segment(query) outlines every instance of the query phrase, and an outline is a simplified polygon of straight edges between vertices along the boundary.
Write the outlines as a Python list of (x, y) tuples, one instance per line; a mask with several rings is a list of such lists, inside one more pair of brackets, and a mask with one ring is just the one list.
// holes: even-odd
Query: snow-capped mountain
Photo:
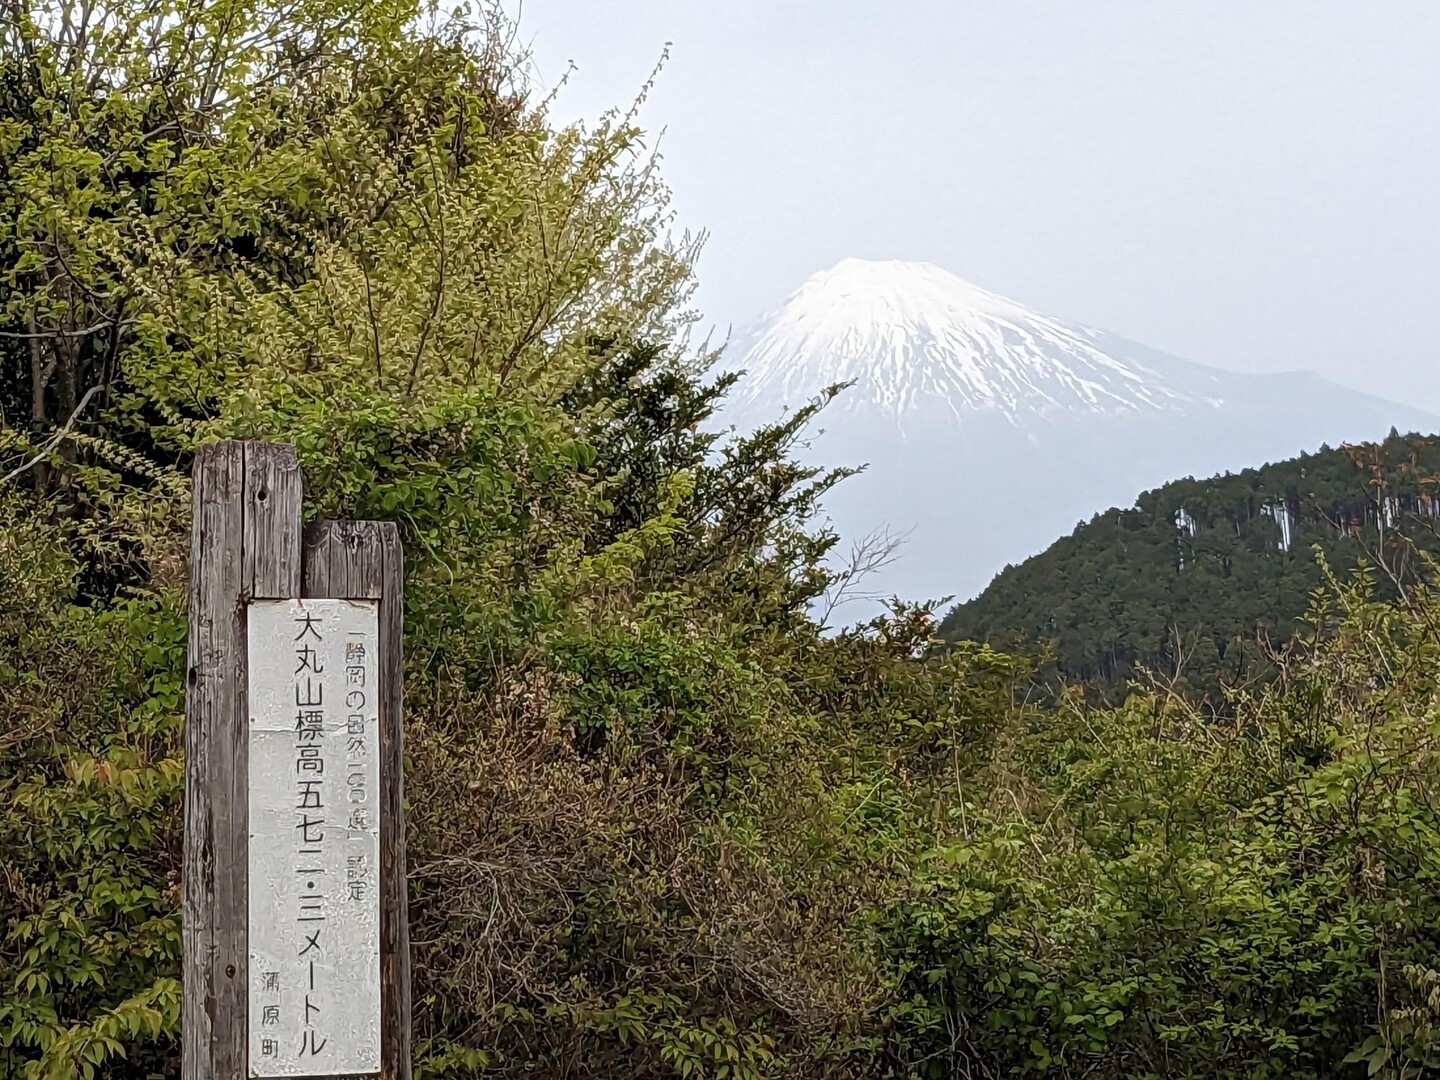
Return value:
[(913, 410), (937, 403), (960, 420), (968, 410), (995, 409), (1018, 424), (1027, 416), (1059, 410), (1100, 412), (1163, 409), (1194, 400), (1186, 391), (1138, 365), (1105, 354), (1093, 332), (1032, 312), (1018, 303), (976, 287), (931, 264), (848, 260), (813, 276), (778, 309), (763, 318), (741, 350), (748, 375), (737, 396), (737, 404), (752, 405), (803, 399), (836, 382), (854, 381), (854, 389), (839, 402), (840, 410), (872, 409), (893, 418), (903, 430)]
[[(814, 276), (729, 346), (724, 364), (744, 371), (724, 418), (743, 429), (772, 421), (838, 383), (852, 384), (822, 415), (808, 453), (828, 464), (868, 464), (867, 471), (832, 492), (826, 508), (843, 541), (853, 544), (881, 528), (908, 535), (898, 559), (864, 588), (914, 599), (974, 595), (998, 570), (1039, 550), (1084, 519), (1113, 505), (1129, 505), (1142, 491), (1179, 477), (1240, 469), (1340, 442), (1382, 437), (1391, 429), (1431, 432), (1440, 428), (1435, 416), (1341, 387), (1307, 372), (1250, 376), (1193, 364), (1104, 332), (1045, 316), (926, 263), (848, 259)], [(862, 603), (847, 613), (853, 618), (867, 613)]]

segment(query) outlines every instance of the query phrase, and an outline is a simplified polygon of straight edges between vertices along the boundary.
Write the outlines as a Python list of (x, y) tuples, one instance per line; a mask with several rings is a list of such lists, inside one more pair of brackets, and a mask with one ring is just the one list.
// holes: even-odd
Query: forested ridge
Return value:
[(1431, 437), (1393, 433), (1384, 443), (1322, 450), (1233, 474), (1204, 479), (1184, 478), (1143, 494), (1132, 507), (1100, 513), (1041, 553), (1002, 571), (979, 597), (952, 608), (940, 625), (946, 640), (979, 640), (1048, 654), (1046, 673), (1119, 701), (1137, 681), (1160, 683), (1221, 705), (1226, 687), (1243, 686), (1274, 674), (1274, 651), (1283, 649), (1301, 626), (1316, 590), (1368, 563), (1379, 595), (1395, 599), (1426, 565), (1424, 557), (1440, 550), (1440, 448)]
[(1436, 715), (1440, 599), (1421, 581), (1388, 603), (1364, 575), (1321, 591), (1281, 675), (1215, 719), (1177, 694), (1135, 694), (1118, 708), (1034, 696), (1032, 661), (979, 643), (939, 650), (932, 611), (902, 605), (869, 624), (826, 634), (810, 615), (836, 581), (815, 512), (850, 463), (825, 473), (792, 455), (823, 403), (754, 431), (713, 433), (729, 383), (689, 338), (694, 244), (673, 238), (659, 165), (630, 114), (561, 129), (527, 89), (503, 19), (382, 0), (41, 3), (5, 5), (0, 47), (0, 1077), (134, 1079), (177, 1076), (189, 467), (197, 446), (219, 438), (290, 442), (304, 467), (309, 516), (393, 519), (405, 543), (406, 778), (416, 1077), (533, 1077), (1414, 1077), (1439, 1066), (1440, 826)]

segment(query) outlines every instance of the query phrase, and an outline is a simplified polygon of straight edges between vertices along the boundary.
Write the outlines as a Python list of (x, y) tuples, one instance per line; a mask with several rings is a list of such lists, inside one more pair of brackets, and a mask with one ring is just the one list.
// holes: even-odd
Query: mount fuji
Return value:
[(776, 420), (838, 383), (851, 384), (821, 413), (804, 454), (819, 464), (868, 466), (829, 494), (825, 509), (845, 548), (881, 531), (905, 537), (896, 558), (863, 585), (872, 598), (836, 615), (844, 620), (863, 617), (876, 607), (873, 597), (896, 595), (912, 600), (973, 597), (1002, 569), (1042, 549), (1086, 519), (1173, 479), (1239, 470), (1341, 442), (1381, 438), (1393, 427), (1403, 432), (1440, 431), (1440, 417), (1343, 387), (1308, 372), (1256, 375), (1219, 370), (1176, 358), (1108, 333), (1045, 316), (926, 263), (848, 259), (808, 279), (778, 307), (732, 339), (721, 365), (743, 372), (722, 419), (743, 430)]

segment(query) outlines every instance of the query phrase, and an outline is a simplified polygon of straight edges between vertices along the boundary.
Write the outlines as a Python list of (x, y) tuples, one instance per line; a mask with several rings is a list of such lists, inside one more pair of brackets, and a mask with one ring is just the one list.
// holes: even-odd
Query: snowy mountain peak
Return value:
[(1056, 412), (1105, 412), (1164, 409), (1194, 400), (1192, 394), (1143, 364), (1107, 354), (1095, 332), (1043, 316), (1018, 303), (975, 286), (934, 265), (920, 262), (851, 260), (814, 275), (730, 347), (733, 364), (746, 371), (733, 404), (743, 413), (752, 404), (800, 406), (831, 384), (854, 381), (837, 404), (839, 410), (871, 409), (900, 420), (917, 408), (946, 410), (958, 418), (970, 410), (996, 410), (1009, 417)]
[(1039, 318), (1023, 305), (980, 288), (931, 263), (894, 260), (869, 260), (846, 258), (828, 270), (813, 274), (785, 303), (784, 308), (793, 308), (798, 315), (820, 318), (837, 316), (849, 323), (904, 322), (914, 324), (938, 324), (988, 318), (1018, 320)]

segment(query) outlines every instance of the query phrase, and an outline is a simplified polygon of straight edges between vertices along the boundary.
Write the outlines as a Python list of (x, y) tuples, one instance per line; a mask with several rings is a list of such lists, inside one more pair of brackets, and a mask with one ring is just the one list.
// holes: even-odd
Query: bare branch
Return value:
[[(76, 339), (92, 335), (111, 328), (117, 325), (114, 319), (106, 319), (78, 330), (69, 330), (57, 327), (52, 329), (21, 332), (0, 331), (0, 338), (26, 340)], [(121, 325), (133, 325), (132, 320)]]
[(103, 386), (98, 384), (88, 390), (62, 427), (48, 440), (32, 458), (0, 479), (0, 487), (11, 481), (39, 462), (56, 447), (70, 431), (76, 420), (94, 396), (102, 390)]
[(857, 585), (893, 563), (898, 557), (900, 549), (908, 538), (910, 530), (900, 534), (892, 534), (887, 527), (882, 526), (854, 543), (843, 569), (833, 576), (831, 586), (825, 590), (822, 612), (819, 620), (822, 626), (828, 626), (830, 618), (834, 612), (845, 605), (859, 601), (880, 599), (883, 594), (858, 591)]

